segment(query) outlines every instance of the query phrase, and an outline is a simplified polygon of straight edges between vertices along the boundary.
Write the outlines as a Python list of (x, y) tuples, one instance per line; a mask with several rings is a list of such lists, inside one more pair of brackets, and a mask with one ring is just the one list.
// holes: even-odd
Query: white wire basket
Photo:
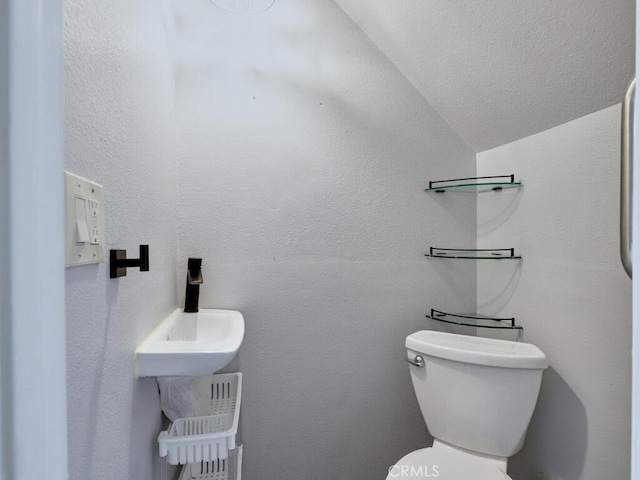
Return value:
[(179, 480), (241, 480), (242, 476), (242, 447), (240, 444), (235, 451), (230, 452), (229, 457), (225, 460), (217, 460), (210, 462), (191, 463), (183, 466), (180, 475)]
[(206, 462), (213, 462), (219, 460), (226, 460), (230, 452), (235, 449), (241, 401), (242, 374), (238, 372), (230, 374), (215, 374), (210, 376), (210, 398), (203, 398), (201, 402), (208, 402), (207, 409), (210, 415), (176, 419), (166, 431), (161, 432), (158, 438), (160, 457), (167, 457), (168, 463), (173, 465)]

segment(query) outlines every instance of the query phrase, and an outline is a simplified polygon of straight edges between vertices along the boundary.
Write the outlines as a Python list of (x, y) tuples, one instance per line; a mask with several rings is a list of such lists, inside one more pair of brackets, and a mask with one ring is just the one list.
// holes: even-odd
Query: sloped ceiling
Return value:
[(483, 151), (558, 125), (620, 102), (628, 84), (634, 76), (635, 2), (630, 0), (335, 0), (470, 146), (477, 151)]

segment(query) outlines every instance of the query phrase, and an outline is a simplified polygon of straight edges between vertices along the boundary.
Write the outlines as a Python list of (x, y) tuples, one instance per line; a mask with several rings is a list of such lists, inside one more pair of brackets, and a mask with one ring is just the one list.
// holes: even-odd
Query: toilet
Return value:
[(432, 331), (419, 331), (406, 338), (407, 359), (416, 396), (428, 429), (434, 439), (433, 446), (408, 453), (389, 469), (387, 480), (402, 479), (474, 480), (510, 480), (506, 473), (508, 458), (520, 451), (537, 401), (544, 369), (548, 367), (547, 357), (539, 348), (532, 344)]

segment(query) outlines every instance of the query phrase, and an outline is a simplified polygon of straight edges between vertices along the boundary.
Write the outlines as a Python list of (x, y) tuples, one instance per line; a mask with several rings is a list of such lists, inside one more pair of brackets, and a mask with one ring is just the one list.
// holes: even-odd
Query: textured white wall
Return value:
[(475, 197), (443, 202), (422, 192), (429, 180), (475, 174), (475, 156), (400, 73), (331, 0), (278, 0), (269, 12), (251, 17), (225, 14), (210, 3), (175, 1), (176, 29), (178, 139), (178, 298), (183, 299), (187, 256), (204, 258), (200, 306), (237, 309), (245, 315), (246, 334), (238, 359), (229, 368), (243, 371), (242, 435), (245, 448), (243, 477), (247, 479), (333, 479), (384, 478), (388, 467), (406, 453), (429, 443), (403, 358), (405, 335), (426, 326), (424, 315), (432, 305), (445, 309), (475, 306), (475, 268), (469, 264), (452, 273), (422, 257), (430, 244), (475, 244)]
[(123, 279), (108, 279), (108, 262), (66, 270), (69, 437), (69, 468), (71, 480), (153, 479), (158, 456), (156, 438), (160, 428), (161, 415), (155, 379), (134, 379), (133, 356), (135, 347), (158, 322), (171, 312), (175, 305), (176, 233), (176, 195), (172, 64), (169, 57), (166, 5), (155, 0), (128, 1), (65, 0), (64, 48), (66, 169), (102, 184), (105, 190), (106, 247), (127, 249), (129, 256), (136, 258), (139, 244), (148, 243), (150, 247), (150, 271), (144, 274), (133, 268)]
[(619, 144), (620, 105), (617, 105), (536, 135), (478, 154), (478, 175), (514, 173), (524, 182), (523, 190), (478, 196), (478, 247), (515, 246), (524, 256), (521, 268), (481, 264), (478, 270), (478, 303), (484, 312), (514, 315), (525, 328), (524, 339), (539, 346), (548, 355), (551, 366), (545, 373), (539, 402), (524, 448), (510, 463), (510, 472), (514, 478), (534, 478), (543, 473), (564, 479), (629, 478), (631, 331), (631, 282), (623, 271), (618, 255)]
[(456, 131), (478, 152), (534, 134), (620, 102), (628, 84), (634, 75), (634, 38), (635, 0), (540, 0), (533, 2), (505, 2), (501, 0), (486, 0), (471, 2), (446, 2), (431, 0), (336, 0)]

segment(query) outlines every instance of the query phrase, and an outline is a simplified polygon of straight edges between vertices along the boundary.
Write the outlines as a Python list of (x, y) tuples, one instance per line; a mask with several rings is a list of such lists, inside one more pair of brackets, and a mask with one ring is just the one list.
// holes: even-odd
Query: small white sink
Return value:
[(236, 355), (244, 337), (244, 320), (241, 312), (230, 310), (202, 309), (197, 313), (185, 313), (178, 308), (173, 314), (159, 324), (138, 347), (135, 354), (135, 373), (137, 377), (154, 376), (199, 376), (214, 373), (228, 364)]

